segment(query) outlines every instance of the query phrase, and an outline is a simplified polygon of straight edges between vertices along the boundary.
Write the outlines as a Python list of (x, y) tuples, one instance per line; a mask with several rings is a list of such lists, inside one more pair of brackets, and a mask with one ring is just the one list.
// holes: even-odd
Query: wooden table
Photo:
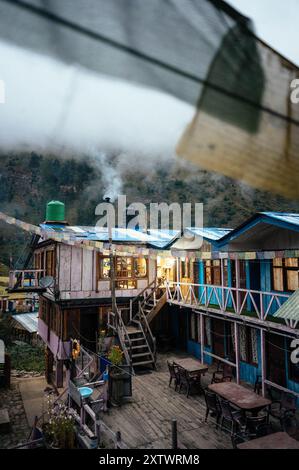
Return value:
[(175, 364), (184, 369), (191, 374), (199, 374), (197, 375), (203, 374), (208, 371), (208, 366), (195, 359), (191, 358), (186, 358), (182, 359), (175, 359), (173, 360), (174, 364)]
[(284, 432), (278, 432), (266, 436), (249, 441), (242, 443), (237, 445), (238, 449), (299, 449), (299, 441), (297, 441)]
[(211, 384), (208, 388), (213, 392), (220, 396), (242, 410), (251, 412), (256, 415), (257, 415), (259, 411), (271, 404), (270, 400), (262, 397), (244, 387), (233, 382), (222, 382), (224, 383)]

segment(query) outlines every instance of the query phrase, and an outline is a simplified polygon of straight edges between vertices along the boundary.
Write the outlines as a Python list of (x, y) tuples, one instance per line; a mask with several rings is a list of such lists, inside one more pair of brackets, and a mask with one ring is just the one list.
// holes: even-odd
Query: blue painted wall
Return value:
[[(201, 344), (193, 341), (189, 340), (187, 344), (187, 352), (192, 355), (198, 359), (201, 359)], [(204, 355), (204, 360), (205, 364), (211, 365), (213, 361), (212, 357), (208, 356), (209, 355)], [(204, 350), (208, 352), (211, 352), (211, 348), (206, 346), (205, 346)]]

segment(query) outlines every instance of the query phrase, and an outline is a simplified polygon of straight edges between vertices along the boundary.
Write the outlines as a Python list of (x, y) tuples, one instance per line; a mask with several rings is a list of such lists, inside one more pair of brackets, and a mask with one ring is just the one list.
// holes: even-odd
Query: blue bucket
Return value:
[(93, 391), (90, 387), (82, 387), (78, 388), (80, 394), (82, 398), (88, 398), (92, 395)]

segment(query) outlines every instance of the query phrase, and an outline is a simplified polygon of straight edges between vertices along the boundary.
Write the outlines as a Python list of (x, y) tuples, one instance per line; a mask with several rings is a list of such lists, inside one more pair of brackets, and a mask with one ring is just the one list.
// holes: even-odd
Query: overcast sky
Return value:
[(241, 12), (254, 20), (259, 38), (260, 37), (281, 53), (294, 62), (299, 65), (299, 0), (228, 0), (229, 3)]

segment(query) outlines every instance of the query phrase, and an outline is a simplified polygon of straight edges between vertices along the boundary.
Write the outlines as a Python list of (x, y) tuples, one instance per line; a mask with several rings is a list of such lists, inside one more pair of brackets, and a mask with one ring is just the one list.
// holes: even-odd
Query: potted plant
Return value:
[(68, 407), (62, 403), (55, 403), (54, 405), (50, 397), (47, 405), (49, 406), (48, 413), (48, 422), (44, 424), (43, 429), (46, 441), (48, 447), (54, 449), (69, 449), (74, 448), (75, 440), (75, 422), (73, 417), (70, 412)]
[(127, 376), (127, 373), (122, 370), (121, 366), (123, 363), (123, 352), (118, 345), (113, 345), (108, 354), (108, 359), (110, 364), (109, 371), (109, 390), (110, 402), (114, 405), (118, 406), (121, 404), (124, 393), (124, 380)]

